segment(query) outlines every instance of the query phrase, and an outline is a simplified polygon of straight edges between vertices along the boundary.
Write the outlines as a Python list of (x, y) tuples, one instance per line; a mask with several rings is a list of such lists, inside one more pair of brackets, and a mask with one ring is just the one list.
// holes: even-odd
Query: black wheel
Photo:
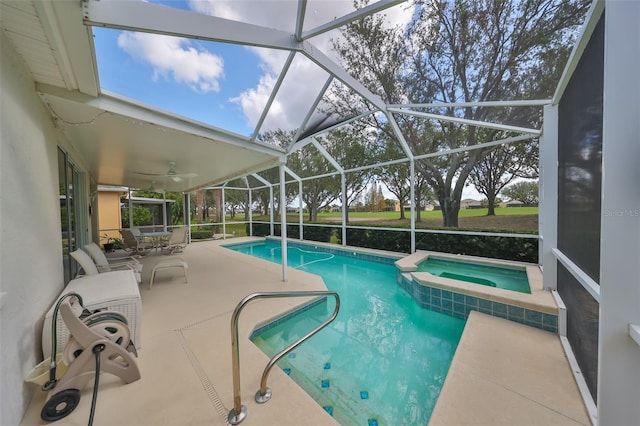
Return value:
[(80, 391), (76, 389), (67, 389), (53, 395), (45, 404), (41, 412), (41, 418), (45, 421), (56, 421), (67, 416), (69, 414), (75, 409), (79, 402), (80, 398)]

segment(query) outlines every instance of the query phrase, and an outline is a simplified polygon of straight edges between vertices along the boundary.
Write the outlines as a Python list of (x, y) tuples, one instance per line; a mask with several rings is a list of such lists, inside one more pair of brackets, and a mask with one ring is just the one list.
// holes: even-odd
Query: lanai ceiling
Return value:
[[(306, 61), (324, 76), (318, 81), (307, 81), (306, 85), (318, 85), (317, 94), (307, 99), (303, 107), (295, 105), (289, 117), (298, 117), (299, 139), (336, 122), (334, 117), (328, 121), (318, 113), (318, 106), (328, 84), (341, 84), (356, 92), (379, 110), (385, 110), (383, 102), (347, 73), (330, 57), (327, 51), (314, 45), (315, 37), (326, 37), (340, 26), (369, 14), (385, 11), (403, 2), (398, 0), (383, 0), (323, 22), (318, 22), (318, 9), (328, 7), (327, 2), (305, 0), (252, 2), (255, 7), (263, 7), (274, 19), (272, 25), (243, 22), (220, 16), (213, 16), (215, 9), (194, 11), (171, 7), (172, 3), (158, 4), (134, 0), (127, 1), (93, 0), (81, 1), (1, 0), (1, 27), (30, 71), (38, 92), (47, 107), (56, 126), (81, 157), (96, 183), (145, 188), (155, 187), (171, 191), (185, 191), (222, 182), (238, 176), (273, 167), (285, 158), (283, 149), (259, 142), (258, 134), (266, 129), (278, 102), (279, 90), (292, 81), (286, 74), (294, 72), (296, 61)], [(165, 35), (255, 49), (267, 49), (281, 55), (281, 70), (270, 92), (265, 95), (250, 131), (236, 132), (146, 104), (108, 91), (101, 87), (94, 41), (98, 27), (112, 30)], [(294, 18), (288, 21), (277, 18), (286, 12)], [(204, 2), (183, 2), (194, 6)]]

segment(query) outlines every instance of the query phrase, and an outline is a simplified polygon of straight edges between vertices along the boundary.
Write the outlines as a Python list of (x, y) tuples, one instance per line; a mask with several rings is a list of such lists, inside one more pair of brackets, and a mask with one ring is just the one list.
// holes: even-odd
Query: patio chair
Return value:
[(80, 266), (85, 275), (95, 275), (99, 274), (99, 272), (96, 265), (89, 255), (81, 249), (78, 249), (70, 253), (70, 254), (74, 259)]
[(120, 232), (123, 238), (124, 249), (132, 252), (133, 253), (138, 253), (142, 254), (146, 250), (153, 248), (153, 244), (146, 242), (143, 238), (135, 236), (133, 232), (129, 229), (121, 229)]
[(180, 252), (187, 246), (188, 234), (188, 227), (180, 227), (178, 228), (174, 228), (171, 235), (167, 241), (163, 244), (162, 249), (168, 251), (167, 255), (175, 253)]
[(138, 272), (142, 272), (142, 265), (136, 257), (130, 257), (121, 258), (110, 261), (103, 252), (98, 245), (93, 242), (84, 246), (84, 250), (88, 253), (93, 260), (99, 272), (106, 272), (116, 270), (131, 269)]
[[(100, 271), (97, 265), (91, 257), (84, 250), (78, 249), (70, 253), (70, 254), (79, 265), (81, 266), (82, 270), (86, 276), (97, 275), (103, 272), (108, 272), (113, 269)], [(133, 271), (136, 279), (139, 284), (141, 281), (141, 272), (142, 266), (140, 263), (139, 266), (131, 265), (132, 266), (127, 266), (123, 269), (128, 269)]]

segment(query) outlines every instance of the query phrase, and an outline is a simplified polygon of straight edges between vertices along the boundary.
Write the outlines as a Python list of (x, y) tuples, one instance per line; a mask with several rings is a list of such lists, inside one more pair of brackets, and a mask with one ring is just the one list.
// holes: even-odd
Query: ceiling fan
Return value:
[(152, 181), (150, 186), (148, 190), (151, 192), (162, 194), (166, 193), (165, 192), (164, 188), (157, 188), (156, 185), (156, 180)]
[(158, 174), (144, 173), (138, 172), (137, 174), (156, 177), (160, 178), (164, 177), (171, 178), (175, 182), (180, 182), (186, 179), (190, 179), (195, 177), (198, 175), (195, 173), (177, 173), (175, 168), (176, 164), (175, 161), (169, 161), (169, 168), (167, 173), (163, 174)]

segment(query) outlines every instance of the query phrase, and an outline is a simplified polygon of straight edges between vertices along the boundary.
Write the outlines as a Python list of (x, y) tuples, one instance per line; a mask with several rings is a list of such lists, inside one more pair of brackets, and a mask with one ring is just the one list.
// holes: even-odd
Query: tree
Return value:
[(235, 218), (236, 212), (241, 209), (244, 213), (244, 220), (248, 220), (250, 206), (249, 205), (249, 197), (248, 190), (240, 189), (232, 189), (235, 188), (241, 188), (246, 186), (246, 179), (237, 179), (228, 183), (229, 189), (225, 189), (225, 203), (229, 208), (232, 219)]
[[(405, 100), (416, 104), (434, 102), (483, 101), (551, 96), (574, 37), (572, 30), (579, 25), (590, 2), (586, 0), (563, 1), (559, 0), (507, 0), (502, 1), (444, 0), (436, 2), (417, 2), (413, 21), (407, 28), (387, 28), (382, 13), (352, 23), (342, 30), (343, 40), (333, 43), (344, 67), (353, 75), (357, 75), (367, 88), (388, 103), (399, 103)], [(417, 159), (415, 166), (428, 181), (441, 205), (444, 226), (457, 226), (461, 195), (467, 178), (483, 154), (480, 150), (450, 153), (446, 156)], [(405, 139), (415, 154), (426, 154), (484, 143), (475, 126), (463, 125), (400, 114), (394, 114)], [(426, 112), (477, 121), (513, 121), (512, 108), (497, 110), (486, 107), (447, 108), (425, 108)], [(347, 115), (363, 110), (363, 101), (346, 90), (335, 90), (335, 111)], [(386, 120), (371, 116), (372, 125), (387, 133), (392, 140), (399, 142)], [(553, 64), (551, 69), (542, 65)]]
[(352, 126), (348, 126), (340, 129), (329, 132), (323, 140), (325, 146), (328, 152), (344, 170), (354, 170), (345, 173), (346, 222), (349, 222), (349, 207), (358, 199), (372, 179), (375, 172), (373, 168), (369, 168), (359, 169), (359, 168), (375, 161), (378, 157), (377, 133), (370, 130), (360, 128)]
[[(303, 180), (302, 198), (309, 212), (309, 221), (316, 221), (318, 212), (339, 198), (340, 190), (340, 177), (335, 175), (318, 178)], [(303, 178), (317, 176), (325, 173), (331, 169), (331, 165), (313, 145), (306, 145), (305, 147), (290, 154), (287, 158), (287, 164), (299, 177)]]
[(152, 215), (150, 210), (145, 207), (135, 206), (137, 207), (133, 207), (133, 225), (136, 226), (145, 225), (151, 223), (152, 219)]
[(502, 192), (503, 195), (507, 197), (511, 200), (516, 200), (528, 205), (536, 204), (538, 201), (538, 181), (522, 181), (505, 188)]
[[(297, 132), (278, 129), (272, 131), (268, 131), (260, 135), (260, 140), (286, 149), (290, 146)], [(280, 204), (280, 192), (279, 187), (275, 186), (273, 194), (273, 199), (270, 199), (270, 192), (268, 187), (254, 192), (254, 198), (264, 210), (264, 215), (269, 214), (269, 206), (273, 204), (274, 211), (277, 212)], [(306, 146), (303, 153), (294, 152), (288, 159), (288, 166), (301, 177), (313, 176), (315, 174), (306, 174), (295, 169), (299, 166), (299, 154), (306, 158), (310, 155), (316, 154), (319, 159), (319, 155), (315, 149), (310, 150)], [(279, 184), (279, 170), (277, 167), (257, 173), (268, 182), (275, 184)], [(285, 204), (288, 205), (298, 194), (298, 186), (285, 185)], [(311, 165), (312, 170), (318, 165)], [(316, 173), (317, 174), (325, 173), (324, 171)], [(303, 193), (305, 184), (303, 183)]]
[(381, 186), (377, 183), (374, 183), (369, 189), (366, 195), (366, 207), (368, 211), (373, 212), (383, 211), (385, 209), (386, 205), (384, 197)]
[[(400, 220), (405, 219), (405, 212), (404, 207), (410, 199), (410, 171), (409, 162), (403, 163), (395, 163), (382, 166), (378, 174), (381, 180), (387, 188), (398, 200), (400, 204)], [(397, 142), (390, 140), (384, 133), (380, 135), (384, 145), (380, 160), (383, 162), (402, 158), (404, 153)]]
[(487, 197), (488, 216), (495, 215), (496, 196), (517, 177), (526, 177), (530, 178), (537, 177), (538, 169), (538, 149), (537, 142), (520, 142), (489, 148), (472, 170), (469, 177), (475, 188)]
[(432, 190), (427, 181), (422, 174), (418, 172), (415, 177), (414, 182), (415, 190), (414, 188), (415, 194), (416, 218), (415, 217), (416, 222), (421, 222), (421, 213), (426, 203), (431, 201), (435, 199), (435, 196)]

